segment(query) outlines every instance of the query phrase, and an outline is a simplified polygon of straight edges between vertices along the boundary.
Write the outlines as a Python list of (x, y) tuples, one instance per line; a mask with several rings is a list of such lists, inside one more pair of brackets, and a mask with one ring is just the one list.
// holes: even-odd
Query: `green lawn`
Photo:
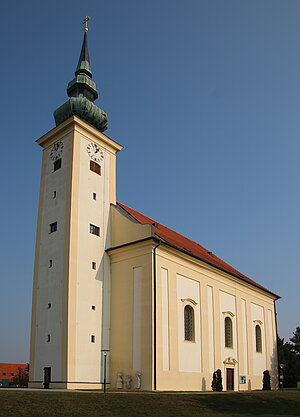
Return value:
[(108, 393), (72, 392), (34, 391), (0, 390), (0, 416), (33, 417), (86, 417), (134, 417), (138, 416), (165, 417), (192, 417), (196, 416), (211, 417), (238, 417), (261, 416), (265, 417), (286, 416), (300, 416), (300, 390), (293, 390), (281, 392), (218, 393), (201, 395), (197, 394), (139, 393)]

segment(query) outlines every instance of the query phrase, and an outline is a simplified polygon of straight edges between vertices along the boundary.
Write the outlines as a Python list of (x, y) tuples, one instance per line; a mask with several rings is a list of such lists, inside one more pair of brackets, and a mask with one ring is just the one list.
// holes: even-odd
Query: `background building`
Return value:
[(7, 387), (13, 385), (14, 385), (14, 377), (16, 377), (20, 369), (25, 373), (29, 373), (29, 364), (18, 364), (4, 363), (0, 363), (0, 387)]

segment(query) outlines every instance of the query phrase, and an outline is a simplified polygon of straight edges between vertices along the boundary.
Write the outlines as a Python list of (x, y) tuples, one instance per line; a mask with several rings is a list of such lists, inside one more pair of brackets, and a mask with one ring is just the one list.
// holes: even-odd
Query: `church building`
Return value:
[(87, 27), (85, 27), (83, 43), (74, 79), (68, 83), (67, 92), (69, 99), (54, 112), (56, 126), (36, 141), (43, 149), (34, 274), (30, 359), (30, 387), (43, 388), (92, 389), (103, 388), (104, 380), (111, 389), (121, 389), (200, 391), (210, 390), (214, 371), (221, 369), (224, 390), (238, 390), (261, 389), (264, 370), (270, 371), (272, 389), (277, 387), (276, 311), (275, 302), (279, 297), (232, 267), (204, 247), (116, 200), (116, 159), (123, 146), (103, 133), (107, 128), (107, 114), (93, 103), (98, 97), (97, 87), (92, 77), (87, 41)]

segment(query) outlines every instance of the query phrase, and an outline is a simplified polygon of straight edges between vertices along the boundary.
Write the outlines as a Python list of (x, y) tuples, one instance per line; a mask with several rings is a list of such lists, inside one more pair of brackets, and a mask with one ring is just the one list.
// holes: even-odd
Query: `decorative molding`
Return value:
[(229, 357), (227, 358), (222, 362), (226, 365), (233, 365), (235, 366), (238, 362), (237, 360), (232, 357)]
[(185, 298), (180, 300), (184, 303), (186, 303), (184, 302), (190, 303), (194, 305), (197, 305), (197, 302), (194, 300), (190, 298)]
[(229, 316), (233, 318), (235, 316), (234, 313), (233, 313), (230, 311), (225, 311), (221, 313), (225, 316)]
[(261, 325), (264, 323), (260, 320), (253, 320), (254, 325), (255, 324)]

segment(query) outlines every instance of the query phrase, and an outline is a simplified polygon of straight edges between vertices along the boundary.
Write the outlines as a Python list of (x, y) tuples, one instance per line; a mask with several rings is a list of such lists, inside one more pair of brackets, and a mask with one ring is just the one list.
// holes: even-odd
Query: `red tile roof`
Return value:
[(210, 251), (199, 244), (172, 230), (133, 209), (117, 201), (118, 206), (124, 210), (129, 214), (137, 221), (141, 224), (153, 224), (155, 236), (161, 239), (167, 244), (172, 246), (179, 250), (184, 252), (216, 267), (249, 283), (270, 293), (280, 299), (280, 297), (241, 273), (219, 258)]

